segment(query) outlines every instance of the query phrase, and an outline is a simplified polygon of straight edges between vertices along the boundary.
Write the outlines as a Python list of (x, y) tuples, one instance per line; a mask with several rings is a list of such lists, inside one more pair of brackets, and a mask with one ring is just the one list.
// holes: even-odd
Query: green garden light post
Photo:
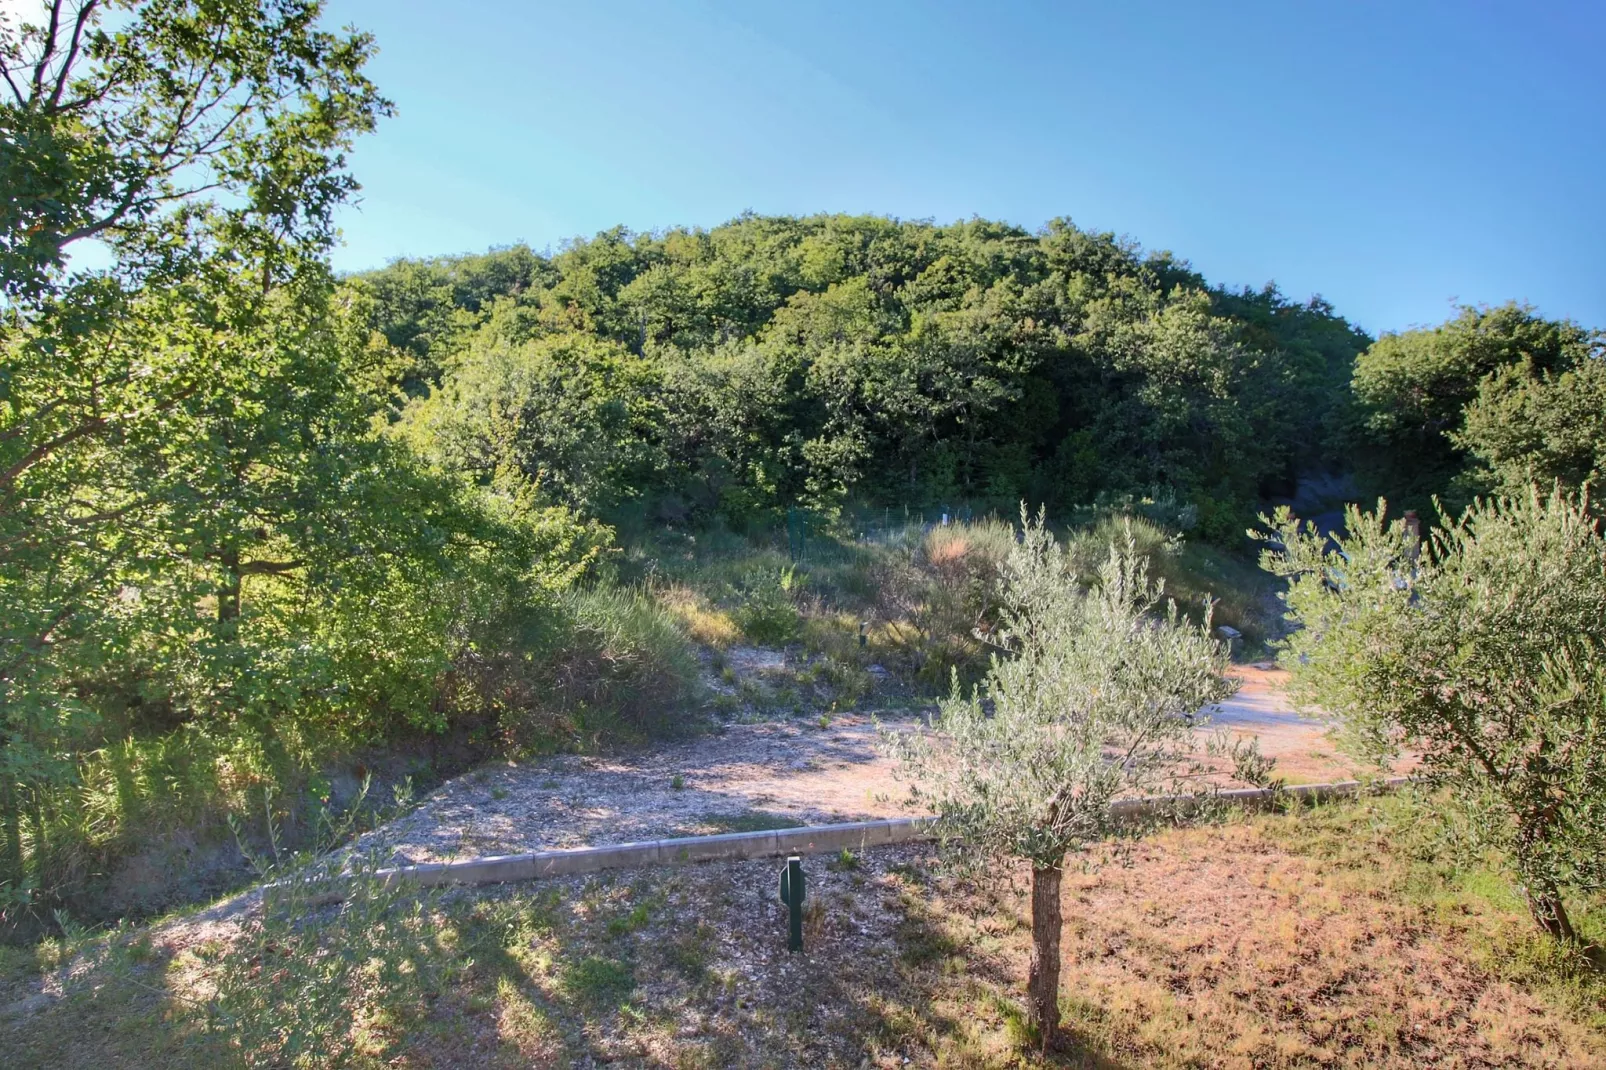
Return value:
[(803, 918), (802, 909), (805, 896), (805, 881), (800, 856), (793, 855), (788, 857), (785, 867), (781, 870), (779, 890), (781, 901), (789, 907), (789, 927), (788, 950), (794, 952), (801, 951), (803, 947)]

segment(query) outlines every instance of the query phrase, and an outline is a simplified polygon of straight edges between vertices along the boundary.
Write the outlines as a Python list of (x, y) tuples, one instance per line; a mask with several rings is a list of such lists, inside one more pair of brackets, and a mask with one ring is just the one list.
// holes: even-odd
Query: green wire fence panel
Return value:
[(790, 557), (793, 562), (799, 562), (807, 559), (807, 548), (810, 520), (808, 511), (793, 506), (787, 513), (787, 524), (788, 546)]

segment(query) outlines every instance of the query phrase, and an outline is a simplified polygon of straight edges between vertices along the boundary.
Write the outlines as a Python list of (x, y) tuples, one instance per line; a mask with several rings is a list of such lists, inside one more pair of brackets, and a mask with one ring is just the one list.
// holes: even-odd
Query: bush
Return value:
[(484, 715), (492, 721), (502, 746), (517, 752), (593, 747), (609, 740), (634, 740), (683, 732), (700, 691), (698, 662), (685, 633), (671, 612), (636, 587), (594, 586), (563, 593), (527, 649), (510, 649), (478, 661), (466, 678), (470, 692), (457, 698), (460, 705), (476, 699), (485, 704)]
[(792, 641), (798, 634), (800, 621), (795, 599), (801, 589), (802, 577), (790, 566), (775, 572), (752, 572), (744, 579), (741, 590), (741, 601), (734, 614), (736, 622), (745, 636), (755, 643), (778, 645)]
[(1425, 545), (1404, 520), (1386, 521), (1384, 503), (1372, 514), (1350, 506), (1345, 523), (1350, 534), (1329, 551), (1327, 538), (1281, 510), (1272, 521), (1264, 566), (1290, 579), (1288, 609), (1303, 626), (1285, 645), (1298, 699), (1341, 718), (1351, 749), (1386, 764), (1405, 750), (1418, 753), (1425, 773), (1454, 792), (1481, 844), (1508, 858), (1535, 921), (1547, 934), (1572, 943), (1578, 938), (1563, 900), (1606, 889), (1606, 564), (1606, 541), (1583, 500), (1556, 490), (1546, 499), (1533, 490), (1523, 498), (1475, 503), (1460, 520), (1444, 520)]

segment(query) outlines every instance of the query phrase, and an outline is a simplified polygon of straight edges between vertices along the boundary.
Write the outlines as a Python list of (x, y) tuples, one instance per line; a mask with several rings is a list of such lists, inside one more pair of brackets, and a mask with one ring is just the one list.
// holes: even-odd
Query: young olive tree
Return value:
[(1034, 522), (1023, 510), (1021, 538), (1003, 564), (1001, 624), (992, 639), (1000, 648), (980, 689), (967, 696), (956, 686), (926, 731), (888, 737), (914, 783), (911, 794), (933, 808), (939, 831), (985, 857), (1023, 860), (1031, 866), (1032, 950), (1027, 1008), (1045, 1051), (1056, 1041), (1062, 919), (1060, 891), (1066, 856), (1116, 832), (1109, 804), (1119, 796), (1150, 794), (1179, 774), (1193, 748), (1196, 711), (1229, 695), (1226, 648), (1210, 636), (1208, 612), (1203, 624), (1190, 623), (1163, 594), (1163, 582), (1150, 583), (1147, 561), (1128, 544), (1113, 545), (1094, 585), (1083, 588), (1065, 552), (1038, 516)]
[(1352, 506), (1347, 513), (1348, 535), (1333, 542), (1281, 509), (1268, 523), (1262, 566), (1288, 579), (1288, 616), (1303, 626), (1286, 641), (1284, 660), (1292, 670), (1295, 699), (1339, 717), (1353, 750), (1386, 766), (1405, 749), (1420, 756), (1420, 772), (1449, 789), (1468, 814), (1483, 846), (1496, 848), (1508, 859), (1536, 924), (1555, 939), (1577, 940), (1563, 898), (1606, 888), (1606, 544), (1584, 497), (1532, 489), (1522, 497), (1477, 502), (1457, 520), (1444, 519), (1423, 545), (1405, 520), (1385, 520), (1386, 503), (1370, 514)]

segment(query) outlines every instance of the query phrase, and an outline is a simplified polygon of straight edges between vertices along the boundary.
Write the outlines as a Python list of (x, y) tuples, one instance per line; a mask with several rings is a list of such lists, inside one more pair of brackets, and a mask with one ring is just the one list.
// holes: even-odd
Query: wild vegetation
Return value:
[(547, 257), (519, 246), (478, 256), (395, 264), (351, 281), (368, 298), (369, 324), (403, 355), (396, 381), (414, 397), (401, 412), (402, 433), (439, 462), (490, 483), (533, 484), (556, 501), (610, 515), (670, 522), (718, 517), (739, 530), (802, 504), (830, 516), (853, 501), (912, 508), (1014, 512), (1023, 498), (1059, 512), (1106, 497), (1166, 489), (1189, 506), (1189, 528), (1234, 540), (1262, 494), (1291, 485), (1299, 471), (1334, 463), (1347, 377), (1367, 339), (1321, 302), (1293, 303), (1274, 290), (1234, 293), (1213, 287), (1179, 260), (1058, 220), (1039, 233), (981, 220), (950, 226), (867, 217), (743, 218), (708, 231), (608, 232)]
[[(200, 1060), (315, 1061), (307, 1037), (341, 1036), (339, 1057), (375, 1061), (466, 1027), (536, 1051), (590, 1052), (597, 1027), (715, 1064), (781, 1012), (736, 1016), (729, 1039), (663, 1040), (664, 1015), (742, 1006), (732, 964), (715, 984), (693, 941), (630, 961), (609, 957), (598, 934), (631, 938), (676, 891), (579, 885), (562, 911), (533, 891), (497, 905), (380, 900), (302, 929), (264, 914), (245, 954), (220, 945), (166, 960), (132, 929), (90, 939), (79, 926), (143, 918), (250, 882), (252, 850), (304, 847), (371, 821), (408, 791), (494, 756), (602, 748), (695, 730), (718, 714), (807, 713), (950, 696), (938, 727), (977, 748), (1066, 744), (1056, 782), (1017, 778), (1027, 793), (1095, 800), (1113, 791), (1098, 745), (1217, 693), (1211, 624), (1240, 630), (1247, 650), (1286, 649), (1312, 702), (1343, 716), (1372, 756), (1409, 748), (1445, 786), (1443, 823), (1369, 803), (1346, 816), (1169, 834), (1167, 849), (1282, 851), (1301, 875), (1343, 873), (1330, 915), (1387, 897), (1386, 929), (1334, 930), (1402, 955), (1423, 930), (1485, 1000), (1521, 989), (1535, 1041), (1486, 1039), (1490, 1062), (1533, 1060), (1599, 1039), (1599, 978), (1576, 973), (1582, 948), (1601, 942), (1603, 591), (1598, 483), (1606, 460), (1606, 335), (1519, 305), (1462, 309), (1444, 325), (1370, 338), (1324, 301), (1212, 283), (1176, 256), (1057, 219), (1034, 231), (981, 218), (947, 225), (870, 216), (739, 217), (713, 229), (611, 230), (546, 252), (516, 246), (335, 275), (335, 213), (358, 188), (345, 154), (392, 111), (365, 71), (376, 44), (360, 31), (326, 29), (320, 0), (47, 0), (34, 15), (0, 14), (0, 930), (44, 957), (93, 948), (119, 970), (103, 1005), (74, 998), (22, 1043), (49, 1064), (108, 1006), (130, 1013), (129, 1048)], [(1013, 902), (948, 884), (972, 922), (919, 905), (937, 877), (876, 871), (917, 963), (867, 962), (835, 996), (875, 1034), (874, 1058), (914, 1044), (933, 1058), (984, 1061), (942, 1000), (1001, 1008), (1020, 949)], [(1251, 1061), (1274, 1059), (1253, 1032), (1292, 1029), (1288, 1013), (1251, 995), (1294, 967), (1293, 940), (1264, 971), (1217, 958), (1203, 975), (1148, 932), (1152, 953), (1098, 1005), (1037, 1000), (1040, 1040), (1063, 1012), (1074, 1035), (1112, 1060), (1206, 1051), (1239, 1029)], [(1391, 1027), (1399, 991), (1300, 1023), (1301, 1052), (1400, 1063), (1449, 1052), (1482, 1012), (1469, 1002), (1428, 1042)], [(1319, 513), (1364, 493), (1444, 518), (1420, 546), (1387, 511), (1349, 513), (1340, 547), (1281, 512), (1263, 572), (1244, 529), (1276, 502)], [(1099, 830), (1064, 807), (1013, 826), (1010, 854), (1057, 873), (1067, 852), (1097, 853)], [(788, 647), (806, 668), (787, 693), (711, 685), (748, 646)], [(1515, 938), (1492, 872), (1514, 873), (1550, 950)], [(1069, 952), (1082, 965), (1135, 934), (1072, 918)], [(1140, 687), (1090, 696), (1088, 676), (1146, 667)], [(1008, 984), (971, 986), (968, 954), (999, 967)], [(637, 976), (678, 969), (673, 1007)], [(1292, 907), (1267, 914), (1280, 933), (1307, 924)], [(1159, 624), (1150, 572), (1177, 602)], [(1350, 842), (1371, 843), (1387, 864), (1367, 871)], [(1227, 1002), (1198, 1015), (1183, 988)], [(1024, 502), (1047, 522), (1008, 524)]]

